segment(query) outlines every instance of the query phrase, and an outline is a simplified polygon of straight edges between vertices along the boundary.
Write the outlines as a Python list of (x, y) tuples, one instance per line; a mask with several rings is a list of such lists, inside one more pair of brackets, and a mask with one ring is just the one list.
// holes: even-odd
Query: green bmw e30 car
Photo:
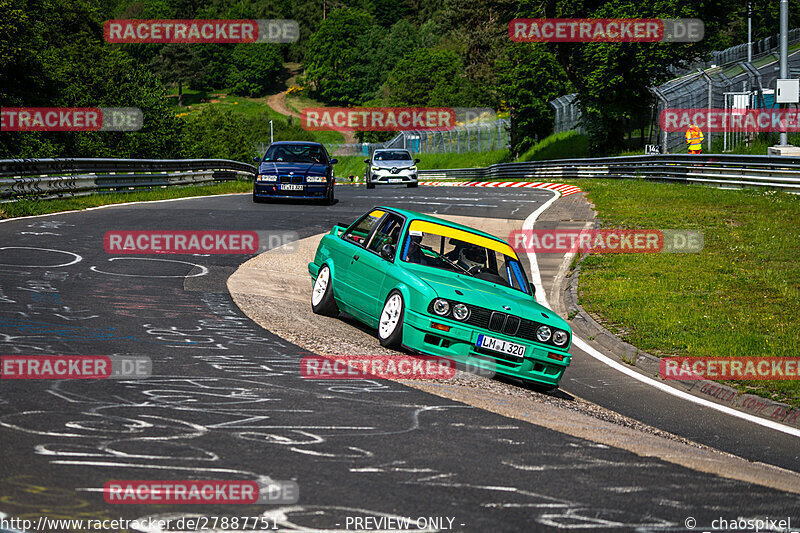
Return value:
[(564, 320), (535, 301), (533, 285), (528, 282), (518, 256), (508, 243), (484, 232), (412, 211), (378, 206), (347, 227), (337, 225), (320, 240), (314, 260), (307, 265), (313, 281), (312, 308), (316, 314), (335, 316), (342, 310), (377, 330), (381, 345), (388, 347), (404, 346), (412, 351), (449, 358), (467, 365), (528, 380), (547, 387), (556, 387), (570, 361), (571, 328)]

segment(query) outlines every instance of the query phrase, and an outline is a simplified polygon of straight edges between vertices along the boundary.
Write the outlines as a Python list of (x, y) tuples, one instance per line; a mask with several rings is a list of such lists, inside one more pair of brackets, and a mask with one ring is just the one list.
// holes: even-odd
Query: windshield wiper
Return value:
[(456, 268), (459, 269), (471, 277), (476, 277), (466, 269), (460, 265), (448, 258), (444, 255), (426, 246), (420, 245), (420, 248), (427, 250), (431, 252), (443, 260), (447, 263)]

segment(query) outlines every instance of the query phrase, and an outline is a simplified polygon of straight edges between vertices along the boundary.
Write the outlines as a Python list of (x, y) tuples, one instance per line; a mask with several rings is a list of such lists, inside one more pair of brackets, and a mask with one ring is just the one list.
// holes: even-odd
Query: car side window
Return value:
[(395, 215), (388, 215), (381, 224), (376, 231), (367, 248), (372, 251), (378, 253), (387, 244), (397, 247), (403, 223), (403, 219)]
[(344, 233), (343, 237), (344, 239), (360, 246), (366, 246), (366, 241), (375, 225), (378, 223), (384, 214), (384, 211), (375, 210), (366, 215), (348, 230)]

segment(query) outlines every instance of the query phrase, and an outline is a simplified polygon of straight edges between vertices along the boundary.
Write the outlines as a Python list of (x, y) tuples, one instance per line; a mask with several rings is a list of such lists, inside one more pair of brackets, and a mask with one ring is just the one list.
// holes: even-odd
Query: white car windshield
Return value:
[(388, 152), (376, 152), (374, 156), (374, 161), (399, 161), (408, 162), (412, 161), (410, 153), (406, 151), (390, 151)]

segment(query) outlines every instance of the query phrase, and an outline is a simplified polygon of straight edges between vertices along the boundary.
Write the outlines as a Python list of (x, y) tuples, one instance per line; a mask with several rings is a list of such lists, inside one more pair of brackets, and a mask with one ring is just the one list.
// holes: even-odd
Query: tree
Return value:
[(555, 56), (542, 43), (509, 43), (506, 47), (504, 58), (497, 63), (498, 71), (498, 88), (503, 101), (510, 111), (511, 150), (517, 156), (526, 151), (538, 140), (550, 134), (553, 127), (554, 111), (549, 102), (563, 94), (570, 92), (566, 74), (559, 64)]
[(313, 93), (326, 102), (343, 105), (356, 104), (361, 101), (362, 88), (358, 86), (357, 64), (363, 60), (364, 36), (369, 33), (374, 24), (372, 17), (367, 13), (351, 8), (343, 8), (333, 12), (321, 23), (319, 28), (310, 38), (304, 64), (306, 70), (305, 81), (312, 87)]
[(158, 75), (164, 83), (169, 84), (177, 83), (178, 87), (178, 106), (182, 108), (183, 86), (185, 82), (189, 82), (196, 77), (200, 63), (195, 52), (196, 48), (191, 45), (181, 44), (167, 44), (161, 48), (160, 53), (151, 60), (150, 65), (152, 71)]
[(449, 50), (434, 51), (421, 48), (397, 62), (389, 75), (384, 87), (385, 93), (385, 100), (389, 105), (402, 106), (469, 106), (470, 85), (466, 79), (463, 66), (457, 53)]
[(266, 44), (240, 44), (235, 46), (229, 56), (229, 65), (226, 85), (231, 88), (232, 94), (254, 97), (263, 95), (268, 93), (270, 88), (275, 86), (282, 71), (283, 62), (278, 46)]

